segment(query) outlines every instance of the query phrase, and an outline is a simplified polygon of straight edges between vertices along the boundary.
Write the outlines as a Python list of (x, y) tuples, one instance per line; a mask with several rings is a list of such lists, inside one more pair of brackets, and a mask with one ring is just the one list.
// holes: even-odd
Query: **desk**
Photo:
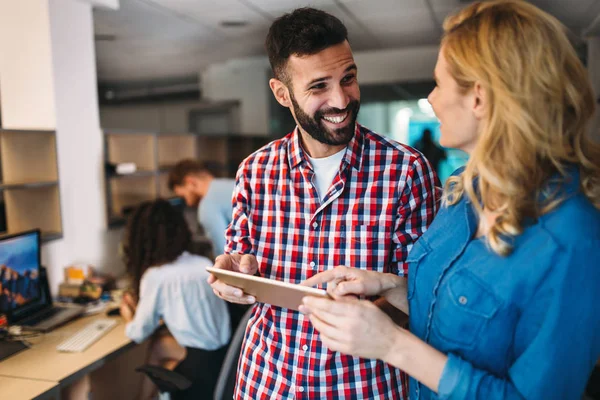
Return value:
[(26, 399), (37, 399), (45, 395), (58, 397), (58, 387), (57, 383), (45, 381), (40, 381), (18, 378), (4, 377), (0, 376), (0, 394), (3, 399), (19, 400)]
[[(117, 356), (135, 345), (125, 334), (125, 322), (119, 317), (106, 317), (104, 313), (96, 315), (80, 318), (41, 336), (29, 340), (34, 346), (0, 362), (0, 377), (18, 378), (53, 383), (59, 386), (64, 386), (69, 384), (104, 365), (108, 360)], [(61, 353), (56, 350), (56, 346), (94, 320), (101, 318), (115, 318), (120, 322), (108, 333), (82, 353)], [(4, 385), (0, 384), (0, 398), (13, 399), (5, 391)]]

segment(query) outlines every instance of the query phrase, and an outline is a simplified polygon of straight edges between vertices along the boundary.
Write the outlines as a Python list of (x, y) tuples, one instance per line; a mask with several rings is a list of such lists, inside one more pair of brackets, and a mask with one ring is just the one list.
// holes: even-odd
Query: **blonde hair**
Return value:
[[(557, 173), (565, 177), (570, 164), (576, 166), (580, 173), (580, 189), (596, 208), (600, 208), (600, 146), (587, 136), (587, 127), (595, 108), (593, 93), (587, 73), (567, 38), (566, 30), (558, 20), (534, 6), (520, 0), (499, 0), (473, 3), (445, 20), (442, 52), (449, 66), (449, 71), (463, 93), (473, 89), (476, 82), (480, 83), (486, 97), (486, 108), (477, 143), (462, 174), (449, 179), (445, 187), (444, 205), (456, 204), (466, 192), (480, 218), (484, 218), (483, 209), (489, 210), (498, 216), (487, 234), (488, 243), (496, 254), (506, 255), (511, 252), (510, 238), (521, 233), (524, 218), (536, 218), (556, 208), (562, 200), (557, 193), (549, 194), (544, 202), (540, 204), (540, 196), (550, 177)], [(478, 181), (476, 190), (473, 184), (475, 177)]]

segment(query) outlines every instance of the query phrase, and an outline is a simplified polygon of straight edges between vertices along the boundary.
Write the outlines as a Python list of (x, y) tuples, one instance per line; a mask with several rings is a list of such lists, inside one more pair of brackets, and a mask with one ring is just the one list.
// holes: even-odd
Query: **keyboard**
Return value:
[(90, 323), (57, 346), (57, 350), (61, 352), (82, 352), (85, 350), (101, 338), (117, 325), (117, 321), (113, 319), (99, 319)]

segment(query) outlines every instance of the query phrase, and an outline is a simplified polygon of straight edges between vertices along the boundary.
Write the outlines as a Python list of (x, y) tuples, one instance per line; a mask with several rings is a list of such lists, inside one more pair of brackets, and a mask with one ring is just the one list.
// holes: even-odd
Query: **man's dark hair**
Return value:
[(195, 175), (203, 173), (211, 173), (207, 166), (203, 162), (196, 160), (190, 159), (186, 159), (179, 162), (169, 171), (168, 182), (168, 188), (172, 191), (178, 186), (183, 186), (185, 178), (191, 175)]
[(178, 211), (166, 200), (160, 199), (143, 203), (134, 210), (128, 220), (125, 236), (124, 247), (125, 262), (128, 272), (132, 278), (132, 289), (139, 295), (139, 286), (142, 276), (147, 269), (153, 266), (160, 266), (174, 261), (185, 251), (189, 249), (191, 241), (191, 234), (182, 214)]
[(269, 30), (266, 40), (266, 47), (271, 67), (275, 77), (289, 85), (289, 80), (285, 73), (285, 67), (290, 56), (294, 55), (298, 56), (313, 55), (327, 48), (341, 43), (347, 40), (347, 30), (343, 23), (336, 17), (318, 9), (310, 8), (299, 8), (290, 13), (285, 14), (274, 21)]

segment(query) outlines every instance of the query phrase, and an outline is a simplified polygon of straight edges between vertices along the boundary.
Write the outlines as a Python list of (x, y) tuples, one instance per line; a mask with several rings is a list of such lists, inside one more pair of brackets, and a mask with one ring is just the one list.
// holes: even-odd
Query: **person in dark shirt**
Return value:
[(439, 170), (438, 170), (440, 162), (446, 159), (446, 152), (437, 144), (433, 138), (432, 131), (427, 128), (423, 130), (422, 138), (413, 146), (422, 153), (430, 162), (435, 171), (439, 173)]

